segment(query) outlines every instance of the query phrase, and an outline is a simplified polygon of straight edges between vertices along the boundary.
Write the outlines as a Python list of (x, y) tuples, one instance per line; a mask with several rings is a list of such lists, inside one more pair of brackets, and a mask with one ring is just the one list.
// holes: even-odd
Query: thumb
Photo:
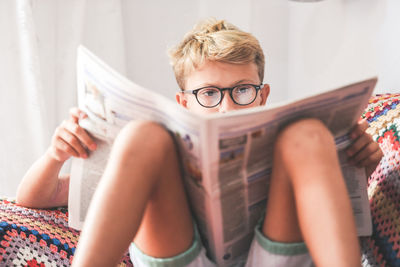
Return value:
[(79, 120), (82, 119), (83, 119), (87, 117), (87, 114), (78, 108), (76, 107), (74, 107), (70, 109), (69, 114), (70, 112), (70, 117), (73, 122), (78, 123)]

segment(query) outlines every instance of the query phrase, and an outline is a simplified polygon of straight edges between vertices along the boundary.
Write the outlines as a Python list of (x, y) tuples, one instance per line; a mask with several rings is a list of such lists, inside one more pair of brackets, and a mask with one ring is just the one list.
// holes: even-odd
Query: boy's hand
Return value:
[(353, 141), (353, 143), (346, 151), (351, 163), (352, 163), (359, 167), (365, 167), (368, 178), (373, 172), (376, 168), (380, 161), (383, 156), (383, 154), (379, 146), (366, 131), (368, 124), (364, 119), (358, 123), (350, 133), (350, 137)]
[(57, 127), (54, 134), (52, 138), (51, 145), (48, 151), (52, 157), (56, 160), (60, 162), (64, 162), (72, 156), (76, 157), (87, 158), (88, 156), (85, 148), (92, 150), (92, 151), (96, 149), (96, 145), (92, 139), (88, 134), (83, 128), (79, 126), (79, 120), (87, 117), (87, 114), (77, 108), (70, 108), (70, 116), (68, 120), (64, 120), (59, 127)]

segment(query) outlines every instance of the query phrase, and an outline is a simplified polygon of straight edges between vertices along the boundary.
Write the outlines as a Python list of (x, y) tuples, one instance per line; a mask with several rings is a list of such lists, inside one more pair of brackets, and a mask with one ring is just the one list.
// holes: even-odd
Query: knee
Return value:
[(291, 155), (296, 156), (307, 156), (311, 154), (317, 154), (324, 153), (328, 150), (332, 150), (336, 151), (334, 139), (329, 129), (318, 119), (302, 119), (289, 125), (282, 130), (278, 136), (275, 146), (275, 150), (278, 150), (282, 155), (287, 156)]
[(113, 149), (117, 149), (126, 156), (142, 153), (151, 154), (156, 159), (161, 156), (164, 156), (172, 151), (175, 151), (175, 147), (174, 142), (171, 136), (165, 128), (156, 122), (136, 120), (130, 122), (123, 127), (115, 140)]

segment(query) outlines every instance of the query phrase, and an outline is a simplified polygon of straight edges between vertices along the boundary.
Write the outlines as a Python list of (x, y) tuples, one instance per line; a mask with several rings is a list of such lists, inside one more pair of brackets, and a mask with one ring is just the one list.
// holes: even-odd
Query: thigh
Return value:
[(274, 161), (270, 184), (265, 218), (262, 230), (267, 237), (272, 240), (282, 242), (299, 242), (303, 240), (299, 226), (299, 225), (294, 196), (293, 189), (283, 163), (280, 159), (279, 152), (274, 152)]
[(268, 237), (274, 240), (284, 242), (298, 242), (303, 240), (299, 224), (298, 207), (296, 207), (296, 196), (305, 199), (304, 193), (309, 189), (303, 190), (303, 187), (314, 184), (316, 180), (323, 180), (324, 177), (336, 176), (340, 177), (340, 170), (336, 154), (336, 150), (332, 135), (329, 131), (320, 121), (313, 119), (305, 119), (293, 123), (282, 130), (276, 141), (274, 152), (274, 159), (267, 208), (266, 216), (263, 229)]
[(155, 257), (170, 257), (178, 254), (184, 251), (190, 247), (193, 241), (193, 222), (185, 192), (182, 179), (182, 173), (176, 146), (172, 135), (168, 132), (169, 138), (166, 138), (163, 148), (166, 155), (163, 160), (156, 163), (149, 163), (149, 167), (158, 168), (162, 170), (159, 175), (157, 184), (149, 199), (138, 231), (134, 239), (135, 244), (146, 254)]

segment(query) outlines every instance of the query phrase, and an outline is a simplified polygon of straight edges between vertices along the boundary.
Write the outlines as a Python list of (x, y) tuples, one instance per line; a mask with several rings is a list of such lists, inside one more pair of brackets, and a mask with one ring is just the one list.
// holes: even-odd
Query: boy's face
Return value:
[[(242, 84), (249, 84), (260, 85), (257, 66), (253, 63), (245, 64), (232, 64), (213, 61), (207, 61), (191, 73), (186, 79), (185, 90), (193, 90), (209, 86), (214, 86), (220, 88), (227, 88)], [(229, 91), (224, 91), (222, 101), (216, 106), (212, 108), (206, 108), (199, 104), (194, 94), (178, 92), (176, 95), (177, 102), (184, 107), (195, 112), (205, 114), (219, 112), (223, 113), (228, 111), (264, 105), (269, 94), (269, 87), (266, 83), (259, 91), (255, 100), (250, 104), (244, 106), (236, 104), (229, 95)]]

